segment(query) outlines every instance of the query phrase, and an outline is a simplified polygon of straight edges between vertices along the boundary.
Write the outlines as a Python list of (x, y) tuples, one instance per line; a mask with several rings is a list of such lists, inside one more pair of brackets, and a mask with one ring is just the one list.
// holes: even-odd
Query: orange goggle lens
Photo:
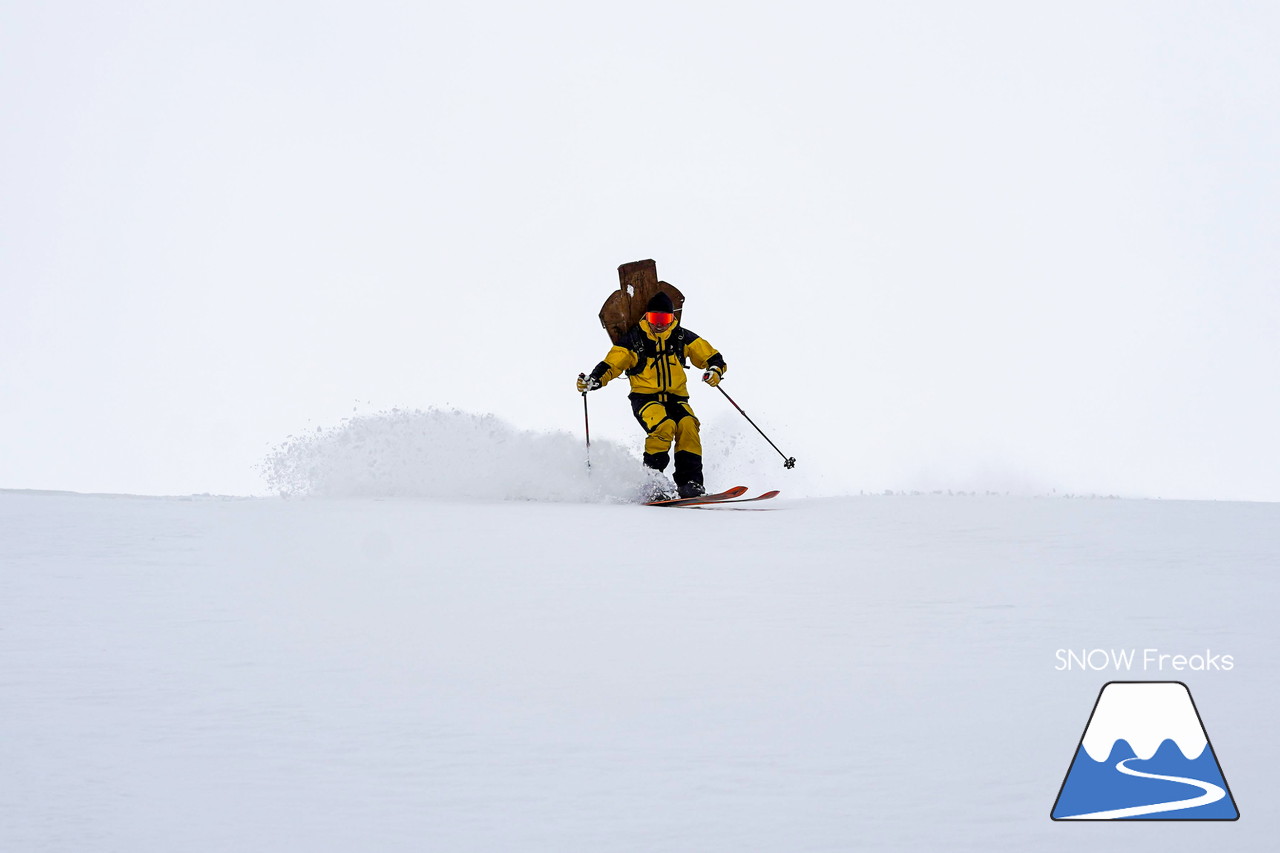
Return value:
[(675, 314), (668, 312), (646, 312), (645, 317), (650, 326), (657, 327), (662, 327), (667, 326), (674, 322)]

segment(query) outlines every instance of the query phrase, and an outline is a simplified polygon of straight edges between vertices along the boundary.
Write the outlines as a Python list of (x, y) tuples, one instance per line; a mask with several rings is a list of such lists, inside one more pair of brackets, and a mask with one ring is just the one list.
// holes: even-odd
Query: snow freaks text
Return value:
[(1085, 670), (1090, 671), (1112, 670), (1117, 671), (1169, 672), (1197, 671), (1230, 671), (1234, 669), (1235, 663), (1232, 655), (1215, 653), (1207, 649), (1202, 653), (1178, 654), (1165, 653), (1156, 648), (1134, 649), (1057, 649), (1055, 671)]

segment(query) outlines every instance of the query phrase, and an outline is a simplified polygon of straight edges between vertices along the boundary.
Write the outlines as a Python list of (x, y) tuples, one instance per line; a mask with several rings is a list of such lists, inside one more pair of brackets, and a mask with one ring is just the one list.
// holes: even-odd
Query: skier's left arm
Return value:
[(720, 379), (727, 370), (727, 366), (721, 354), (705, 338), (696, 337), (692, 340), (686, 342), (685, 346), (687, 355), (695, 366), (705, 371), (703, 380), (714, 387), (719, 384)]

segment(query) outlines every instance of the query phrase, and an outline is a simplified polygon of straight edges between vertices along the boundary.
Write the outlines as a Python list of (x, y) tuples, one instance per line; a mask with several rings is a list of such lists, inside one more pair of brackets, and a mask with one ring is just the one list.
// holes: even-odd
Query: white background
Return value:
[[(580, 429), (582, 411), (571, 380), (599, 360), (608, 344), (594, 317), (623, 262), (648, 257), (687, 294), (686, 323), (723, 350), (731, 369), (725, 387), (830, 491), (950, 488), (1280, 500), (1277, 321), (1280, 14), (1268, 3), (521, 4), (54, 2), (0, 7), (0, 487), (160, 493), (266, 491), (253, 465), (287, 436), (363, 411), (444, 406), (498, 414), (524, 429)], [(592, 397), (597, 434), (635, 441), (620, 388)], [(728, 404), (704, 389), (694, 399), (711, 439)]]

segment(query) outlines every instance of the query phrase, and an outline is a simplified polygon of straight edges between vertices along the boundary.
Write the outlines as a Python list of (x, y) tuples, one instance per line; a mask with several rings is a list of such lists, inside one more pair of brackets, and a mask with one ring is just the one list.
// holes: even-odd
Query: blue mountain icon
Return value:
[(1103, 686), (1052, 810), (1053, 820), (1236, 820), (1240, 815), (1188, 689), (1182, 682), (1111, 682)]

